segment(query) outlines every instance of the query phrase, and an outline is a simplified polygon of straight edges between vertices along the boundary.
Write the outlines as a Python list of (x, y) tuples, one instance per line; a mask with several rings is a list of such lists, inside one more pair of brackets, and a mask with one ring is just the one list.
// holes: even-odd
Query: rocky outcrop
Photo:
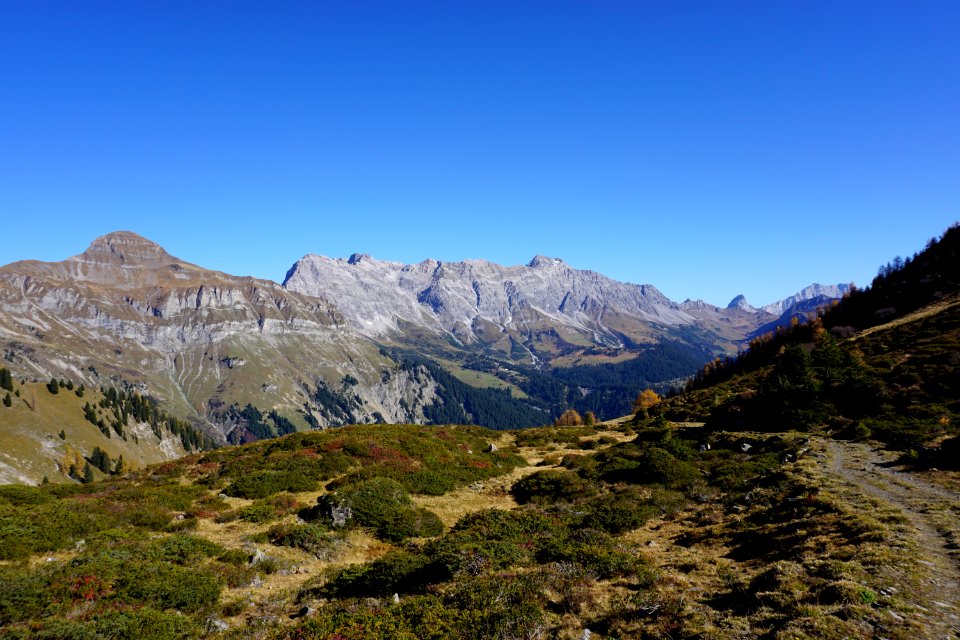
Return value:
[[(21, 377), (64, 377), (93, 386), (117, 380), (140, 386), (165, 402), (168, 411), (206, 424), (221, 439), (250, 430), (236, 418), (247, 403), (295, 421), (297, 427), (358, 421), (419, 422), (454, 396), (434, 359), (465, 379), (480, 380), (479, 371), (468, 374), (457, 365), (477, 356), (508, 364), (542, 366), (623, 361), (665, 341), (682, 342), (708, 353), (733, 352), (758, 328), (777, 319), (771, 310), (807, 303), (844, 290), (815, 285), (782, 302), (756, 310), (740, 295), (725, 309), (694, 300), (676, 304), (651, 285), (624, 284), (592, 271), (574, 269), (558, 258), (536, 256), (527, 265), (503, 266), (483, 260), (444, 262), (432, 259), (411, 265), (376, 260), (365, 253), (338, 260), (309, 254), (292, 266), (283, 284), (209, 270), (178, 259), (153, 242), (127, 231), (98, 237), (83, 253), (60, 262), (23, 261), (0, 267), (0, 344), (7, 365)], [(426, 366), (410, 367), (386, 353), (384, 346), (423, 355)], [(509, 386), (514, 374), (487, 363), (483, 371)], [(270, 418), (273, 423), (289, 428), (283, 420)]]
[[(840, 298), (850, 291), (852, 284), (846, 284), (824, 285), (815, 283), (803, 289), (799, 292), (785, 299), (766, 305), (761, 308), (765, 312), (778, 316), (782, 315), (802, 303), (813, 301), (815, 307), (817, 303), (827, 303), (831, 300)], [(812, 305), (806, 304), (807, 309)]]
[(528, 265), (507, 267), (483, 260), (456, 262), (425, 261), (412, 265), (375, 260), (367, 255), (355, 255), (346, 260), (309, 255), (298, 261), (289, 271), (283, 285), (289, 290), (330, 299), (357, 330), (371, 337), (386, 337), (402, 331), (405, 325), (413, 325), (427, 331), (450, 334), (463, 343), (487, 342), (501, 334), (526, 335), (526, 326), (539, 327), (546, 324), (567, 328), (601, 344), (619, 343), (616, 331), (605, 325), (605, 316), (628, 316), (640, 322), (672, 326), (692, 324), (696, 320), (651, 285), (638, 285), (618, 282), (595, 272), (574, 269), (559, 259), (536, 256)]
[[(22, 374), (39, 377), (64, 376), (89, 384), (99, 384), (106, 375), (144, 383), (155, 393), (180, 405), (181, 412), (203, 415), (206, 402), (230, 384), (271, 401), (294, 405), (301, 403), (294, 390), (298, 369), (310, 355), (322, 361), (332, 357), (347, 360), (360, 338), (346, 327), (336, 308), (321, 298), (300, 295), (270, 281), (207, 270), (171, 256), (156, 244), (128, 231), (98, 237), (84, 253), (57, 263), (26, 261), (0, 267), (0, 335), (9, 363)], [(279, 394), (256, 393), (261, 381), (243, 380), (245, 367), (221, 366), (249, 361), (259, 357), (258, 373), (267, 381), (274, 372), (288, 379)]]

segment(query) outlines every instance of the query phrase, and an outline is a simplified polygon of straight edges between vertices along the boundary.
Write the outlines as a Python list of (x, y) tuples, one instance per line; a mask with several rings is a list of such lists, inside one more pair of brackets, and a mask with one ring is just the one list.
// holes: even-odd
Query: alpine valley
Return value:
[[(147, 423), (126, 412), (105, 422), (122, 422), (142, 446), (112, 452), (146, 462), (178, 456), (201, 440), (170, 437), (191, 430), (214, 442), (245, 442), (301, 430), (353, 423), (469, 423), (500, 429), (549, 424), (566, 408), (594, 412), (601, 420), (627, 414), (636, 391), (649, 387), (662, 391), (678, 385), (714, 358), (734, 354), (750, 340), (845, 294), (849, 285), (812, 286), (781, 301), (757, 308), (738, 295), (725, 309), (699, 301), (672, 302), (653, 286), (621, 283), (594, 272), (574, 269), (558, 259), (538, 256), (525, 266), (504, 266), (480, 260), (403, 265), (356, 253), (347, 260), (308, 255), (293, 264), (283, 283), (222, 273), (184, 262), (134, 232), (117, 232), (95, 239), (85, 252), (57, 263), (22, 261), (0, 267), (0, 342), (4, 367), (25, 386), (13, 424), (5, 416), (3, 440), (23, 439), (25, 449), (57, 451), (45, 457), (6, 456), (2, 479), (35, 482), (57, 470), (53, 460), (63, 452), (49, 440), (65, 424), (85, 434), (85, 449), (119, 446), (117, 437), (108, 443), (110, 428), (97, 430), (103, 407), (84, 417), (85, 404), (109, 391), (148, 398), (176, 429), (147, 439)], [(55, 403), (43, 386), (52, 380), (86, 387), (91, 395), (65, 406), (65, 393)]]
[[(286, 285), (204, 271), (128, 233), (100, 239), (85, 254), (58, 264), (18, 264), (4, 268), (8, 356), (0, 371), (1, 472), (10, 484), (0, 485), (0, 637), (21, 640), (202, 640), (629, 640), (812, 640), (956, 638), (960, 596), (960, 271), (960, 226), (954, 226), (911, 257), (885, 265), (868, 288), (854, 290), (809, 319), (754, 337), (736, 357), (713, 358), (685, 380), (683, 391), (663, 398), (649, 388), (637, 394), (633, 414), (600, 421), (567, 408), (553, 425), (493, 431), (476, 425), (348, 424), (340, 428), (299, 430), (309, 421), (354, 419), (376, 410), (440, 422), (451, 405), (478, 420), (517, 405), (551, 415), (547, 401), (516, 389), (534, 379), (565, 383), (572, 370), (611, 380), (620, 366), (695, 349), (712, 356), (737, 345), (697, 317), (762, 327), (775, 316), (738, 299), (727, 309), (668, 302), (651, 287), (623, 285), (540, 258), (530, 266), (505, 268), (483, 263), (403, 267), (359, 257), (346, 261), (307, 258), (293, 268)], [(203, 432), (258, 440), (217, 448)], [(467, 384), (451, 372), (506, 385), (511, 392)], [(481, 405), (490, 396), (517, 404)]]

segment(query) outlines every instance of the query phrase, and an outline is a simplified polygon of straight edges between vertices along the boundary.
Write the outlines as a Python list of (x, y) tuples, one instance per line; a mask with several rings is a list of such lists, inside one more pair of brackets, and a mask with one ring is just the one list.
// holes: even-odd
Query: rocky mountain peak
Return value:
[(117, 231), (96, 238), (80, 257), (86, 260), (97, 262), (118, 262), (125, 265), (145, 263), (174, 262), (178, 260), (170, 255), (159, 245), (135, 233), (127, 231)]
[(749, 304), (746, 298), (743, 294), (739, 294), (727, 305), (727, 309), (738, 309), (751, 312), (756, 311), (756, 308)]
[(537, 255), (526, 265), (531, 268), (536, 268), (557, 265), (565, 265), (564, 261), (559, 258), (553, 258), (541, 255)]
[(371, 260), (371, 256), (366, 253), (353, 253), (348, 259), (348, 264), (354, 265), (359, 263), (363, 261), (367, 261)]
[(808, 302), (813, 305), (825, 303), (832, 299), (840, 298), (850, 291), (852, 284), (841, 283), (834, 285), (824, 285), (816, 283), (802, 289), (796, 294), (785, 299), (763, 306), (762, 310), (779, 315), (798, 304)]

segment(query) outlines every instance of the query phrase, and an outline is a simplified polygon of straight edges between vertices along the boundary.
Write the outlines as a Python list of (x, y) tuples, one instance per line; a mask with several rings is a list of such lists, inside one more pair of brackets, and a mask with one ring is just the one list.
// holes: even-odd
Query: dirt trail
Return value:
[(823, 444), (829, 463), (828, 471), (860, 492), (899, 510), (914, 527), (919, 557), (913, 559), (925, 568), (929, 600), (918, 605), (931, 628), (931, 638), (960, 638), (960, 495), (895, 467), (893, 455), (888, 452), (875, 450), (866, 444), (824, 440)]

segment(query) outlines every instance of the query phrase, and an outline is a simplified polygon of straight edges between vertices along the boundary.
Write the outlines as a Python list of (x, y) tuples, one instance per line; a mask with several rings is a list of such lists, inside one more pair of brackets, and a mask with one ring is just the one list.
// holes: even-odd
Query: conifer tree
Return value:
[(111, 469), (111, 461), (109, 455), (103, 450), (96, 446), (90, 456), (90, 462), (104, 473), (109, 473)]
[(11, 407), (12, 405), (12, 400), (11, 396), (9, 392), (7, 392), (4, 397), (2, 402), (5, 407)]

